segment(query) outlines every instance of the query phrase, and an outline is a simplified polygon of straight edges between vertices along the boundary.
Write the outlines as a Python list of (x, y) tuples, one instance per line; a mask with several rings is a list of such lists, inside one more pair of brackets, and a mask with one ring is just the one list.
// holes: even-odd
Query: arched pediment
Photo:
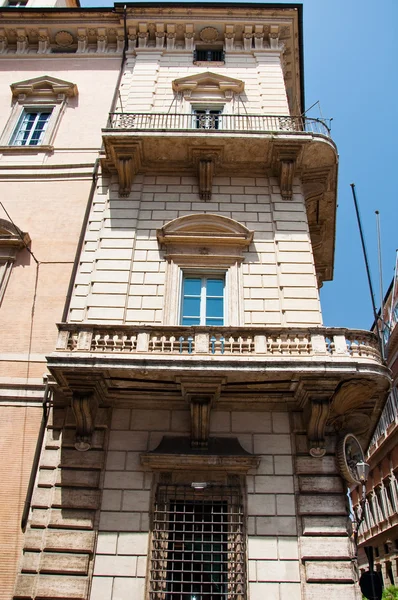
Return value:
[(217, 74), (208, 71), (202, 73), (180, 78), (173, 81), (172, 85), (175, 92), (182, 92), (185, 98), (193, 98), (212, 95), (225, 99), (231, 99), (234, 93), (239, 94), (244, 91), (244, 82), (240, 80)]
[(0, 260), (15, 260), (18, 251), (28, 245), (31, 242), (29, 234), (23, 232), (9, 221), (0, 218)]
[(194, 214), (180, 217), (168, 223), (162, 228), (157, 231), (157, 236), (160, 243), (165, 244), (181, 244), (196, 245), (200, 244), (211, 245), (217, 244), (239, 246), (247, 246), (251, 243), (254, 233), (235, 220), (215, 214), (205, 214)]
[(35, 97), (33, 98), (52, 99), (56, 98), (60, 95), (63, 96), (72, 97), (78, 95), (78, 90), (76, 84), (50, 76), (46, 75), (18, 82), (11, 84), (12, 97), (17, 98), (22, 95), (24, 98)]

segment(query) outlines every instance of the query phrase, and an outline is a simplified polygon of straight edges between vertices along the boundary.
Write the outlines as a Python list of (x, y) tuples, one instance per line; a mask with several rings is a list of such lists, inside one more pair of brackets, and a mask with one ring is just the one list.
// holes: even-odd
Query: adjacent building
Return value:
[[(0, 180), (3, 214), (0, 224), (1, 306), (2, 480), (1, 531), (8, 543), (2, 571), (1, 598), (196, 600), (223, 599), (359, 598), (346, 495), (361, 449), (367, 447), (389, 391), (390, 377), (372, 332), (323, 327), (318, 289), (333, 273), (338, 152), (325, 122), (304, 117), (302, 5), (248, 4), (136, 3), (111, 9), (3, 8), (0, 15), (1, 115)], [(25, 534), (18, 533), (21, 515)]]
[[(374, 568), (378, 571), (385, 586), (398, 584), (398, 485), (397, 481), (398, 459), (397, 445), (398, 397), (398, 310), (398, 300), (397, 277), (395, 277), (388, 290), (385, 298), (382, 316), (381, 327), (384, 331), (385, 351), (388, 365), (391, 370), (393, 382), (390, 393), (370, 443), (367, 454), (367, 461), (371, 467), (366, 488), (366, 500), (364, 504), (364, 519), (359, 530), (359, 559), (362, 571), (367, 569), (367, 558), (364, 551), (364, 546), (373, 548)], [(361, 513), (360, 503), (362, 499), (362, 490), (353, 490), (354, 506), (359, 517)]]

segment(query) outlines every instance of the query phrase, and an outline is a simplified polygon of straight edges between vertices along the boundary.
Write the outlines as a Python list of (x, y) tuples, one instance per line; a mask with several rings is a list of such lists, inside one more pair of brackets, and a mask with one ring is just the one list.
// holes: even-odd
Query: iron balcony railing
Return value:
[(395, 386), (391, 391), (382, 413), (380, 419), (376, 428), (373, 435), (369, 448), (372, 448), (378, 441), (387, 431), (390, 425), (398, 420), (398, 390)]
[(192, 130), (205, 133), (215, 132), (264, 133), (273, 133), (290, 134), (305, 133), (320, 134), (330, 137), (330, 129), (324, 120), (310, 118), (299, 116), (258, 115), (216, 114), (134, 113), (118, 113), (114, 112), (109, 115), (108, 129), (143, 131), (183, 131)]

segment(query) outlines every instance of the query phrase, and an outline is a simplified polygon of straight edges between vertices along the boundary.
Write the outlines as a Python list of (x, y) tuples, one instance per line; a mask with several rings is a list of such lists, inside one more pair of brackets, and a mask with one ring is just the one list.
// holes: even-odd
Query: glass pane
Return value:
[(201, 292), (201, 288), (202, 280), (198, 278), (185, 278), (184, 281), (184, 285), (183, 296), (192, 295), (200, 296)]
[(209, 326), (222, 326), (224, 325), (224, 321), (223, 318), (206, 317), (206, 325)]
[(207, 282), (207, 296), (223, 296), (224, 286), (224, 280), (222, 279), (208, 279)]
[[(200, 316), (200, 298), (190, 297), (185, 297), (183, 303), (183, 316)], [(220, 316), (218, 315), (213, 315), (216, 316)]]
[(200, 318), (198, 317), (183, 317), (182, 321), (182, 325), (189, 326), (196, 325), (200, 325)]
[(222, 318), (223, 316), (223, 298), (208, 298), (207, 300), (206, 311), (206, 316), (207, 318), (216, 317)]

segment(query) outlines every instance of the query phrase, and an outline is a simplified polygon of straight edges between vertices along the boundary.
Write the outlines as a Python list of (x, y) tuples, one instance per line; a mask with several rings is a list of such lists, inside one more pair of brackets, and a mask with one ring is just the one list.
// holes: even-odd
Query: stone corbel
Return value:
[(145, 48), (147, 45), (147, 43), (149, 35), (148, 29), (146, 23), (139, 23), (138, 43), (138, 47), (141, 48)]
[(255, 49), (258, 50), (262, 50), (263, 48), (263, 43), (264, 35), (263, 26), (257, 26), (256, 24), (255, 29), (254, 37)]
[(164, 43), (165, 33), (162, 29), (162, 31), (157, 30), (155, 34), (156, 42), (156, 47), (157, 49), (161, 49), (164, 47)]
[(106, 33), (106, 29), (104, 28), (99, 28), (98, 30), (97, 43), (97, 53), (102, 53), (106, 52), (108, 40)]
[(176, 33), (174, 32), (168, 32), (167, 35), (166, 42), (168, 51), (173, 50), (175, 46)]
[(83, 53), (87, 52), (88, 38), (86, 29), (79, 28), (77, 31), (78, 33), (77, 37), (78, 41), (78, 45), (77, 52), (79, 53)]
[(252, 47), (253, 34), (252, 31), (252, 26), (245, 26), (245, 30), (243, 34), (244, 50), (247, 51), (251, 51)]
[(277, 50), (279, 47), (279, 26), (277, 25), (271, 25), (269, 34), (270, 48), (273, 50)]
[(17, 29), (17, 46), (16, 53), (19, 54), (23, 54), (27, 52), (28, 48), (28, 38), (24, 29)]
[(296, 169), (297, 158), (299, 153), (299, 148), (292, 145), (291, 147), (277, 147), (275, 146), (273, 162), (275, 171), (279, 174), (279, 180), (281, 195), (284, 200), (291, 200), (293, 195), (293, 182)]
[(235, 33), (234, 28), (235, 30), (234, 25), (226, 25), (225, 32), (225, 50), (227, 51), (231, 51), (234, 49)]
[(133, 52), (135, 50), (137, 42), (137, 33), (135, 28), (131, 27), (130, 27), (128, 31), (128, 50), (129, 52)]
[(121, 140), (119, 141), (115, 140), (115, 141), (106, 145), (106, 152), (108, 160), (108, 168), (112, 163), (117, 172), (119, 181), (119, 195), (124, 198), (130, 194), (132, 185), (134, 178), (141, 166), (141, 162), (142, 150), (140, 142), (125, 141)]
[(0, 29), (0, 52), (1, 54), (6, 52), (8, 45), (8, 40), (6, 35), (6, 31), (4, 29)]
[(192, 149), (192, 154), (193, 160), (197, 168), (198, 175), (199, 195), (200, 199), (207, 201), (211, 200), (213, 179), (215, 172), (215, 168), (221, 157), (221, 149), (214, 149), (208, 150), (203, 148)]
[(123, 30), (118, 29), (117, 32), (117, 46), (116, 51), (119, 53), (123, 52), (124, 45), (125, 41), (124, 34)]
[(72, 395), (71, 404), (76, 422), (76, 437), (75, 446), (76, 450), (84, 452), (91, 448), (91, 441), (95, 426), (95, 419), (98, 406), (98, 400), (96, 394), (90, 390), (91, 391), (78, 392), (74, 391)]
[(199, 381), (193, 378), (182, 378), (180, 381), (182, 393), (184, 397), (190, 404), (191, 421), (191, 446), (197, 448), (206, 448), (208, 444), (211, 408), (215, 400), (219, 397), (223, 380), (220, 378), (203, 378)]
[(38, 54), (45, 54), (49, 52), (50, 40), (47, 29), (39, 29), (38, 46)]
[(329, 400), (321, 398), (323, 399), (312, 399), (310, 402), (310, 411), (309, 420), (307, 428), (307, 435), (309, 443), (309, 451), (311, 456), (316, 457), (323, 457), (326, 451), (325, 446), (325, 430), (326, 424), (329, 414)]

